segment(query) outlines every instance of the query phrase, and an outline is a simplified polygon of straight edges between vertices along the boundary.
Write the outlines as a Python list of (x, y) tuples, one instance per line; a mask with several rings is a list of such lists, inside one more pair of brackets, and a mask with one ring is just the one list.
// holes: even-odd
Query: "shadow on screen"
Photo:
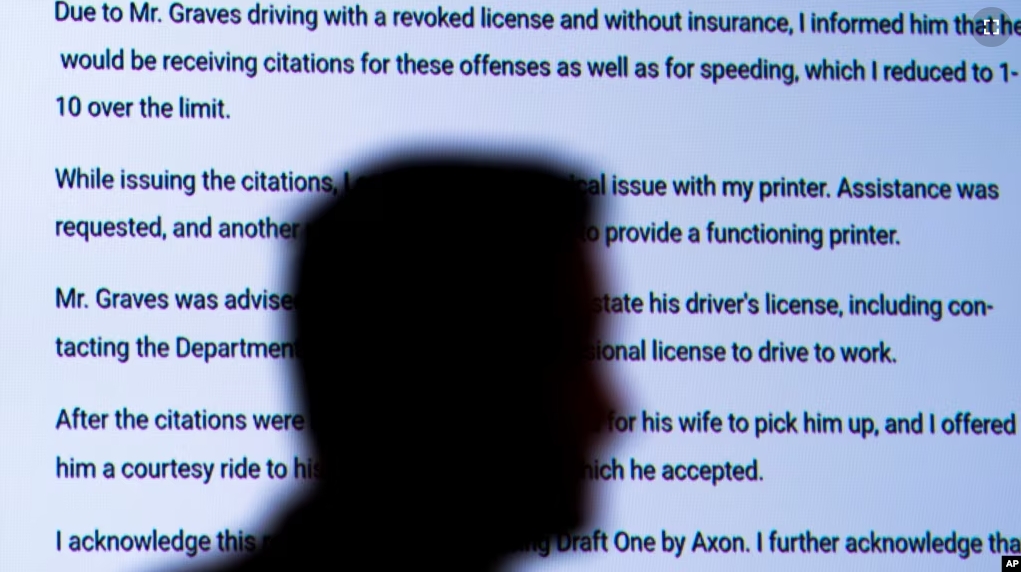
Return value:
[(550, 534), (568, 532), (584, 522), (590, 511), (581, 473), (600, 437), (596, 430), (614, 401), (583, 352), (599, 326), (588, 304), (595, 294), (596, 274), (580, 239), (592, 213), (585, 194), (566, 178), (564, 167), (523, 155), (488, 157), (418, 153), (375, 164), (325, 209), (310, 216), (293, 281), (298, 303), (294, 325), (300, 352), (300, 395), (306, 405), (321, 471), (316, 491), (297, 506), (281, 507), (269, 544), (245, 559), (201, 569), (226, 571), (331, 569), (338, 564), (370, 558), (379, 569), (420, 569), (431, 562), (444, 570), (487, 569)]

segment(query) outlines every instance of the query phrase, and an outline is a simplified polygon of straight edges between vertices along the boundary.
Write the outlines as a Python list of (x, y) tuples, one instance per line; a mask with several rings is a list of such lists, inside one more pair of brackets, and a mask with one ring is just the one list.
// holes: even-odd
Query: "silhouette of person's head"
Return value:
[(554, 170), (526, 165), (447, 160), (393, 163), (362, 178), (325, 211), (309, 222), (297, 277), (297, 329), (304, 394), (323, 473), (320, 501), (333, 508), (331, 527), (352, 530), (343, 542), (392, 561), (438, 562), (443, 569), (482, 568), (539, 536), (566, 531), (580, 524), (587, 512), (580, 472), (594, 445), (595, 428), (610, 407), (606, 391), (582, 352), (597, 327), (589, 307), (595, 278), (580, 241), (590, 211), (585, 196)]

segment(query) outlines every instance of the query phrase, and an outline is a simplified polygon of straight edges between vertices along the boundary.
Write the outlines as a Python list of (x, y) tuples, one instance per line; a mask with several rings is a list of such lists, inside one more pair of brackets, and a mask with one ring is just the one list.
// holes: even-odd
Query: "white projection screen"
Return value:
[[(589, 354), (621, 400), (602, 427), (615, 436), (579, 471), (596, 500), (585, 528), (524, 546), (500, 565), (505, 571), (944, 571), (1005, 569), (1021, 552), (1018, 356), (1021, 272), (1017, 236), (1021, 75), (1021, 7), (968, 1), (696, 2), (579, 0), (484, 3), (203, 0), (5, 2), (0, 25), (0, 570), (124, 572), (222, 565), (259, 547), (272, 534), (267, 519), (314, 487), (315, 452), (307, 439), (309, 419), (297, 395), (290, 272), (306, 214), (335, 200), (367, 164), (402, 149), (448, 149), (496, 155), (525, 152), (565, 164), (599, 211), (584, 239), (604, 278), (591, 305), (605, 320)], [(338, 556), (362, 569), (388, 569), (385, 555), (359, 553), (356, 538), (338, 539)], [(422, 556), (423, 568), (440, 568), (462, 548), (451, 541)], [(364, 426), (351, 432), (371, 440), (378, 427)], [(336, 415), (358, 406), (338, 398)], [(413, 533), (397, 515), (391, 529)]]

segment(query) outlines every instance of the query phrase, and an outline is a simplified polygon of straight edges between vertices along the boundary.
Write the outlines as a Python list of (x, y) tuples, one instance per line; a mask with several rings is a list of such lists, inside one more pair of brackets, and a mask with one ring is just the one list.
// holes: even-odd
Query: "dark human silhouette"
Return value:
[(296, 276), (296, 336), (300, 349), (300, 378), (322, 474), (315, 493), (280, 520), (268, 546), (228, 570), (329, 570), (341, 566), (377, 570), (487, 570), (534, 539), (571, 530), (585, 520), (588, 505), (580, 473), (599, 437), (595, 430), (612, 404), (608, 392), (582, 352), (598, 327), (590, 307), (595, 277), (580, 240), (590, 212), (585, 195), (554, 169), (533, 164), (435, 158), (384, 165), (361, 179), (309, 222)]

